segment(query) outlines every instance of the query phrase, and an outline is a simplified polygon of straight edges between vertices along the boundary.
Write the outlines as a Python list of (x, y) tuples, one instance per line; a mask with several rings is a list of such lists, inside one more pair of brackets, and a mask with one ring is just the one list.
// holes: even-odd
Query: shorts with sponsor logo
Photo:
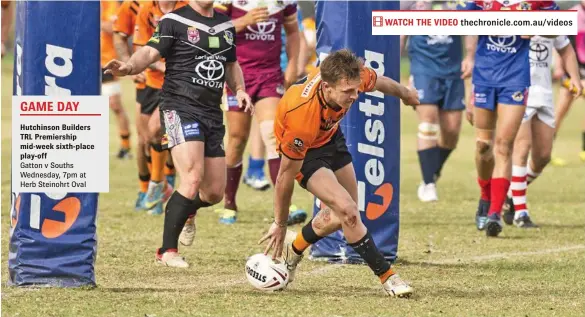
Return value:
[(140, 108), (141, 114), (151, 115), (154, 111), (159, 105), (161, 101), (161, 97), (162, 91), (161, 89), (157, 89), (149, 86), (147, 86), (143, 89), (142, 98), (142, 102), (140, 102), (141, 107)]
[(432, 77), (425, 75), (410, 75), (411, 86), (417, 90), (420, 104), (437, 105), (440, 110), (449, 111), (459, 111), (465, 109), (465, 87), (464, 82), (461, 78), (448, 79), (444, 78)]
[(321, 168), (326, 168), (331, 170), (334, 172), (344, 167), (352, 162), (352, 156), (347, 147), (345, 137), (339, 128), (328, 143), (318, 148), (312, 148), (308, 150), (304, 159), (300, 172), (296, 178), (302, 188), (306, 189), (307, 183), (314, 173)]
[[(272, 75), (268, 74), (257, 75), (245, 77), (245, 81), (246, 91), (250, 97), (253, 103), (255, 103), (264, 98), (273, 97), (281, 98), (285, 92), (284, 87), (284, 78), (281, 72), (276, 72)], [(227, 111), (244, 111), (244, 108), (239, 108), (235, 95), (228, 88), (226, 89), (227, 95)]]
[(538, 106), (529, 105), (526, 109), (524, 115), (522, 123), (527, 122), (531, 120), (537, 115), (538, 119), (550, 127), (554, 129), (555, 127), (555, 115), (553, 107), (544, 105)]
[(164, 149), (170, 149), (177, 145), (187, 142), (197, 141), (204, 142), (204, 157), (225, 157), (225, 154), (223, 142), (225, 133), (225, 127), (222, 122), (204, 115), (197, 114), (196, 112), (188, 111), (188, 107), (184, 106), (176, 107), (163, 105), (160, 110), (161, 122), (164, 128), (164, 134), (161, 143)]
[(527, 102), (529, 87), (525, 86), (520, 86), (496, 87), (474, 84), (472, 94), (472, 102), (476, 107), (492, 111), (495, 111), (498, 104), (525, 106)]

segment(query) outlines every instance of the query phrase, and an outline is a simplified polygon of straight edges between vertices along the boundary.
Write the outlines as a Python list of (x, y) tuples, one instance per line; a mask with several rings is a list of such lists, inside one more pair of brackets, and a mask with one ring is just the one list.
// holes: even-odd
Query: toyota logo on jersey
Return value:
[(544, 67), (548, 67), (548, 63), (546, 62), (549, 56), (549, 50), (547, 46), (545, 44), (537, 42), (531, 42), (530, 47), (530, 52), (529, 57), (531, 62), (531, 66)]
[(220, 61), (216, 60), (209, 59), (200, 61), (195, 68), (195, 71), (198, 77), (199, 78), (192, 78), (193, 83), (211, 88), (223, 89), (224, 66)]
[(275, 41), (275, 36), (274, 32), (276, 28), (277, 19), (271, 19), (264, 22), (256, 23), (258, 24), (248, 26), (247, 29), (250, 33), (245, 34), (247, 40), (273, 41)]
[(489, 42), (486, 43), (488, 50), (500, 52), (505, 53), (510, 53), (515, 54), (518, 50), (513, 46), (516, 42), (516, 35), (509, 35), (507, 36), (489, 36), (488, 38)]

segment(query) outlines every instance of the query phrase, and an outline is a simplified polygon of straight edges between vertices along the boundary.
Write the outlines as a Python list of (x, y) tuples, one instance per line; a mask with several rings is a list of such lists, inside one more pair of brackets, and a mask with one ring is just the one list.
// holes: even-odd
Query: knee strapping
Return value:
[(437, 140), (438, 138), (438, 133), (440, 129), (440, 128), (439, 124), (432, 123), (426, 122), (421, 122), (418, 126), (418, 138), (425, 140)]
[(259, 123), (259, 127), (261, 135), (265, 145), (267, 157), (268, 160), (278, 158), (278, 154), (276, 150), (276, 140), (274, 134), (274, 120), (266, 120)]

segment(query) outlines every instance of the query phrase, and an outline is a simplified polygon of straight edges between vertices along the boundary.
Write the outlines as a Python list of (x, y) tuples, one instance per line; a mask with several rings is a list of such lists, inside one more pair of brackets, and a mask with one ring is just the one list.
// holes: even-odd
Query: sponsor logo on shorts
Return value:
[(524, 98), (524, 93), (520, 91), (515, 92), (512, 96), (512, 99), (517, 102), (521, 102)]
[(185, 124), (182, 126), (183, 134), (186, 137), (200, 136), (200, 131), (198, 123), (192, 123), (188, 124)]
[(190, 27), (187, 29), (188, 41), (194, 44), (200, 41), (200, 35), (198, 29), (195, 27)]
[(487, 97), (485, 93), (475, 93), (474, 96), (474, 101), (477, 103), (486, 103), (487, 101)]
[(422, 99), (424, 99), (425, 93), (424, 89), (418, 89), (417, 92), (419, 100)]

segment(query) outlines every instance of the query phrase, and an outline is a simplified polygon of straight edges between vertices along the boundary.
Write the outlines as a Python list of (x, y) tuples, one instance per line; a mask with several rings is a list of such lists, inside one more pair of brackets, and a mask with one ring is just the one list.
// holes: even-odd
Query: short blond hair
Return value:
[(348, 80), (359, 79), (361, 70), (363, 67), (363, 61), (348, 49), (342, 49), (327, 56), (320, 65), (320, 71), (322, 80), (333, 85), (344, 79)]

